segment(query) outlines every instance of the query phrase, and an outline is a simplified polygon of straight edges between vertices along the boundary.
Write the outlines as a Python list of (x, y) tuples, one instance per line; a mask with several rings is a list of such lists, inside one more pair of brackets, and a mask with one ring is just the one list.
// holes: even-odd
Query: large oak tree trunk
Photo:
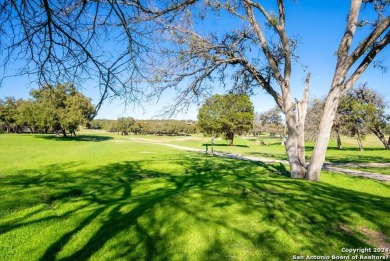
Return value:
[(283, 100), (284, 103), (283, 110), (286, 117), (286, 122), (288, 134), (288, 138), (285, 146), (288, 157), (290, 169), (291, 177), (294, 178), (304, 178), (306, 174), (305, 154), (304, 133), (304, 124), (307, 112), (307, 106), (309, 95), (309, 88), (310, 74), (308, 74), (306, 78), (306, 84), (302, 102), (296, 102), (296, 108), (295, 113), (293, 104), (290, 99), (290, 93), (284, 93)]
[[(330, 90), (326, 100), (324, 111), (319, 128), (319, 134), (315, 145), (306, 176), (307, 180), (319, 181), (320, 177), (320, 172), (323, 165), (333, 123), (339, 103), (340, 97), (353, 86), (375, 57), (379, 53), (390, 43), (390, 32), (387, 31), (390, 25), (390, 17), (382, 19), (377, 23), (371, 33), (364, 38), (356, 48), (350, 53), (351, 46), (358, 23), (360, 9), (363, 2), (362, 0), (351, 0), (349, 12), (345, 32), (340, 42), (337, 52), (337, 62)], [(288, 138), (286, 144), (286, 150), (289, 160), (291, 176), (297, 178), (304, 176), (299, 159), (304, 159), (304, 150), (302, 151), (302, 145), (298, 150), (298, 144), (301, 139), (296, 132), (302, 133), (301, 127), (295, 118), (290, 97), (290, 83), (291, 65), (290, 48), (287, 36), (285, 32), (284, 10), (283, 1), (278, 1), (279, 13), (279, 21), (273, 28), (278, 32), (282, 44), (284, 63), (284, 69), (283, 73), (279, 70), (278, 65), (270, 50), (265, 36), (255, 18), (253, 6), (250, 2), (243, 1), (249, 20), (257, 36), (263, 51), (269, 63), (269, 67), (273, 75), (273, 77), (280, 86), (282, 94), (281, 96), (270, 86), (269, 81), (260, 74), (248, 61), (239, 61), (255, 78), (258, 82), (275, 100), (286, 116), (286, 120), (288, 131)], [(272, 24), (272, 16), (268, 15), (261, 4), (257, 4), (266, 19)], [(349, 70), (356, 64), (353, 73)]]
[(289, 94), (284, 96), (284, 112), (286, 117), (286, 121), (288, 136), (285, 146), (290, 168), (291, 178), (304, 178), (306, 172), (304, 160), (304, 140), (302, 149), (302, 139), (304, 139), (303, 133), (303, 124), (297, 116), (298, 112), (294, 112), (293, 104), (290, 99)]
[(303, 178), (304, 174), (301, 170), (301, 166), (299, 162), (299, 158), (297, 149), (298, 145), (298, 137), (296, 127), (296, 123), (295, 116), (293, 110), (292, 102), (287, 98), (284, 103), (284, 107), (285, 111), (287, 129), (288, 133), (288, 137), (285, 146), (290, 168), (291, 178)]
[[(303, 178), (304, 176), (304, 172), (302, 172), (302, 170), (299, 158), (298, 149), (297, 151), (298, 143), (298, 137), (295, 124), (291, 125), (291, 123), (287, 123), (288, 129), (288, 138), (285, 145), (286, 151), (288, 158), (290, 169), (291, 177), (294, 178)], [(289, 121), (288, 119), (287, 122)]]
[(340, 97), (340, 92), (339, 88), (332, 88), (332, 90), (329, 94), (326, 100), (323, 116), (321, 120), (319, 130), (319, 134), (316, 142), (314, 148), (308, 169), (306, 179), (314, 181), (319, 181), (320, 177), (320, 172), (324, 162), (327, 148), (329, 142), (333, 121), (335, 117)]
[(302, 101), (296, 101), (296, 119), (297, 137), (298, 135), (297, 142), (297, 149), (298, 157), (302, 174), (304, 178), (305, 177), (307, 172), (305, 158), (305, 138), (304, 134), (305, 128), (305, 121), (307, 113), (307, 106), (309, 98), (309, 92), (310, 72), (306, 77), (306, 83), (304, 92), (303, 99)]
[(301, 165), (299, 162), (298, 147), (298, 139), (297, 128), (293, 105), (289, 97), (286, 98), (288, 99), (284, 99), (284, 112), (286, 116), (287, 133), (288, 137), (285, 146), (289, 164), (290, 168), (291, 178), (304, 178), (304, 173), (302, 172)]
[(305, 160), (305, 153), (304, 134), (304, 120), (302, 121), (299, 116), (300, 112), (302, 108), (301, 104), (298, 103), (297, 110), (297, 116), (298, 114), (297, 121), (297, 146), (298, 157), (301, 167), (301, 171), (304, 173), (304, 177), (306, 175)]
[(306, 177), (308, 180), (319, 181), (320, 177), (320, 172), (324, 162), (327, 148), (330, 137), (332, 127), (341, 95), (350, 89), (374, 58), (387, 44), (388, 38), (384, 37), (372, 50), (370, 50), (358, 67), (346, 81), (346, 77), (350, 68), (365, 52), (386, 29), (389, 22), (388, 20), (381, 22), (375, 30), (355, 49), (350, 56), (349, 52), (356, 28), (359, 15), (360, 8), (362, 4), (362, 0), (352, 0), (350, 6), (346, 29), (338, 48), (337, 55), (337, 62), (334, 75), (329, 93), (327, 97), (319, 129), (319, 134), (313, 152)]

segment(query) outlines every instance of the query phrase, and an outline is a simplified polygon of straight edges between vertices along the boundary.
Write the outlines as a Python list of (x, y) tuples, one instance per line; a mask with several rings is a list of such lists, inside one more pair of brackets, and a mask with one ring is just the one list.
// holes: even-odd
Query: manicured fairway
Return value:
[(283, 165), (273, 165), (228, 159), (177, 150), (159, 145), (130, 142), (125, 138), (109, 135), (89, 135), (65, 139), (42, 135), (0, 135), (0, 260), (232, 260), (289, 260), (295, 255), (343, 255), (341, 248), (377, 247), (384, 243), (373, 235), (380, 235), (381, 239), (390, 237), (390, 185), (384, 183), (344, 175), (323, 173), (322, 182), (316, 183), (291, 179), (283, 175), (285, 171)]
[[(384, 163), (390, 163), (390, 150), (386, 151), (378, 139), (373, 135), (367, 135), (367, 137), (363, 142), (365, 149), (364, 151), (359, 151), (356, 140), (348, 137), (343, 137), (343, 149), (341, 150), (337, 149), (336, 142), (335, 140), (331, 140), (329, 144), (326, 156), (326, 161), (333, 162), (344, 162), (367, 163), (371, 162)], [(287, 159), (285, 148), (277, 138), (270, 138), (268, 134), (256, 138), (250, 137), (236, 138), (234, 142), (234, 146), (228, 146), (226, 141), (221, 138), (215, 139), (215, 144), (214, 149), (217, 151), (235, 153), (243, 155), (271, 158), (283, 160)], [(140, 136), (142, 139), (163, 142), (196, 148), (200, 149), (204, 149), (206, 144), (210, 146), (211, 144), (211, 138), (199, 135), (195, 135), (188, 137), (158, 137), (150, 135), (148, 136)], [(309, 161), (313, 149), (314, 143), (312, 142), (306, 142), (306, 157)], [(267, 145), (261, 145), (258, 141), (262, 141)]]

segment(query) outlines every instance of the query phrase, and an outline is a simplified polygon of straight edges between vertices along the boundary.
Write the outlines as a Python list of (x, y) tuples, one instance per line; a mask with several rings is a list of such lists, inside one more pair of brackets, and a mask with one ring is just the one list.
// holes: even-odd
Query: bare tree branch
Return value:
[(388, 17), (380, 21), (380, 22), (375, 28), (364, 40), (359, 43), (358, 47), (350, 54), (346, 63), (350, 66), (368, 50), (378, 39), (389, 27), (390, 23), (390, 16), (388, 16)]
[[(269, 47), (268, 46), (266, 38), (257, 21), (253, 12), (253, 5), (250, 1), (244, 0), (244, 5), (251, 24), (255, 31), (259, 40), (264, 53), (269, 63), (270, 67), (271, 68), (275, 78), (280, 86), (284, 86), (283, 82), (284, 80), (278, 67), (277, 61), (276, 61), (274, 56), (272, 54)], [(268, 14), (264, 10), (263, 14), (265, 15), (267, 19), (271, 19)], [(261, 10), (265, 9), (259, 4), (258, 5), (260, 10)]]
[(372, 48), (363, 59), (363, 60), (359, 65), (357, 68), (349, 78), (344, 85), (342, 92), (344, 93), (351, 89), (356, 82), (362, 74), (364, 72), (374, 59), (380, 52), (382, 50), (389, 44), (390, 44), (390, 31), (387, 32), (387, 33), (381, 41), (373, 46)]

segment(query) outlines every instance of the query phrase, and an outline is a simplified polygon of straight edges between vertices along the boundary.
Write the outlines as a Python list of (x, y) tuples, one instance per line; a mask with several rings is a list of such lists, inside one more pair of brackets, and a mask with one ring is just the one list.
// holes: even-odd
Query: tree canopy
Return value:
[(207, 99), (200, 109), (198, 115), (198, 125), (201, 131), (202, 131), (206, 134), (214, 136), (223, 134), (226, 140), (228, 140), (230, 145), (233, 145), (234, 137), (237, 134), (242, 134), (252, 129), (254, 116), (254, 109), (252, 103), (247, 95), (241, 94), (229, 94), (225, 95), (215, 95)]
[(90, 99), (86, 97), (81, 93), (71, 84), (59, 84), (55, 86), (44, 85), (39, 89), (31, 91), (31, 95), (43, 108), (42, 113), (46, 121), (52, 129), (60, 129), (65, 137), (66, 134), (67, 129), (73, 136), (80, 125), (84, 125), (93, 118), (96, 113), (95, 109)]
[(5, 128), (7, 132), (11, 132), (11, 131), (16, 129), (17, 123), (17, 116), (16, 118), (17, 113), (18, 101), (13, 97), (6, 97), (4, 100), (0, 99), (0, 124)]
[(0, 120), (8, 132), (12, 131), (17, 132), (23, 127), (29, 128), (31, 133), (42, 132), (46, 133), (49, 132), (61, 131), (65, 137), (68, 130), (71, 135), (76, 135), (76, 131), (80, 125), (85, 125), (92, 119), (96, 112), (94, 107), (90, 99), (86, 97), (71, 84), (59, 84), (55, 86), (44, 85), (39, 89), (31, 91), (32, 99), (26, 100), (19, 99), (19, 100), (9, 97), (4, 100), (0, 100)]
[(128, 135), (132, 128), (135, 124), (135, 122), (134, 118), (130, 117), (119, 117), (116, 123), (116, 127), (117, 131), (121, 133), (121, 135)]

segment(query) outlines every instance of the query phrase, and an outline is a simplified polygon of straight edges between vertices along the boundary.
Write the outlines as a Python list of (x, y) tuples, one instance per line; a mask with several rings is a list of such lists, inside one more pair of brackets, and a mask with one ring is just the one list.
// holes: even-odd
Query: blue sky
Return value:
[[(299, 1), (286, 1), (286, 22), (288, 35), (301, 38), (297, 52), (301, 62), (308, 67), (308, 71), (312, 73), (310, 98), (320, 98), (326, 95), (329, 89), (335, 67), (336, 58), (335, 53), (344, 31), (349, 4), (348, 0), (333, 0), (329, 1), (321, 0), (313, 1), (307, 0)], [(157, 118), (163, 107), (169, 105), (175, 95), (174, 90), (170, 90), (162, 95), (158, 103), (144, 103), (143, 107), (125, 106), (121, 100), (106, 101), (99, 112), (97, 118), (115, 119), (121, 116), (131, 116), (137, 119), (146, 119)], [(385, 73), (370, 66), (359, 80), (357, 85), (367, 82), (369, 87), (374, 89), (381, 94), (390, 102), (390, 72)], [(13, 96), (17, 98), (28, 98), (29, 89), (38, 87), (31, 84), (27, 77), (7, 78), (0, 89), (0, 97)], [(262, 89), (257, 89), (251, 99), (257, 112), (265, 111), (275, 106), (274, 101)], [(300, 99), (302, 95), (305, 73), (296, 65), (293, 69), (291, 86), (293, 97)], [(92, 88), (93, 83), (89, 82), (82, 86), (84, 94), (96, 102), (99, 96), (99, 90)], [(196, 119), (197, 111), (197, 105), (190, 106), (187, 113), (180, 113), (174, 118), (181, 119)], [(389, 45), (380, 56), (389, 67), (390, 50)], [(230, 19), (222, 18), (223, 23), (228, 23)], [(217, 28), (223, 26), (223, 24), (218, 23)]]

